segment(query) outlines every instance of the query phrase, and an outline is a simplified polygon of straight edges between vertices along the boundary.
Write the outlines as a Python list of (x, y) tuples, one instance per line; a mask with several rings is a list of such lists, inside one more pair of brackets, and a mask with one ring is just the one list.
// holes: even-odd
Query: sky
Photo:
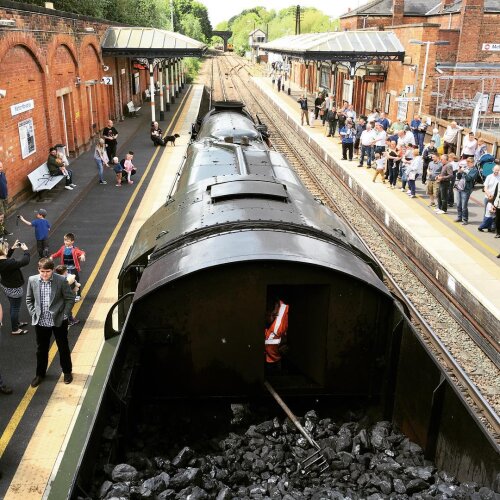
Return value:
[(326, 0), (322, 2), (315, 0), (231, 0), (227, 3), (223, 0), (197, 0), (207, 7), (210, 20), (213, 27), (222, 21), (228, 20), (233, 16), (239, 14), (242, 10), (258, 6), (264, 6), (269, 10), (273, 9), (278, 10), (289, 7), (299, 5), (302, 7), (314, 7), (331, 17), (335, 18), (347, 12), (350, 7), (352, 9), (367, 3), (368, 0)]

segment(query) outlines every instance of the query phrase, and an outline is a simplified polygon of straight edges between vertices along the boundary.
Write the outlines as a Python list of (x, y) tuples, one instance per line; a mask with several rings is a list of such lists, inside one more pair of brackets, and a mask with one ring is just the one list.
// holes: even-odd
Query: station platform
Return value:
[[(190, 136), (191, 124), (196, 121), (203, 93), (203, 85), (185, 86), (160, 127), (168, 134), (179, 133), (175, 146), (153, 147), (149, 137), (151, 117), (147, 112), (114, 125), (118, 130), (118, 152), (121, 159), (130, 148), (134, 150), (134, 164), (140, 168), (133, 186), (116, 187), (112, 170), (105, 171), (106, 186), (99, 185), (92, 150), (71, 162), (77, 187), (72, 191), (57, 188), (42, 201), (32, 200), (8, 218), (8, 228), (15, 233), (10, 239), (17, 238), (31, 246), (34, 242), (33, 228), (16, 223), (16, 214), (21, 213), (30, 218), (36, 208), (46, 208), (52, 228), (59, 236), (50, 247), (53, 252), (61, 245), (64, 232), (68, 231), (68, 209), (73, 206), (85, 213), (73, 213), (73, 232), (86, 232), (85, 240), (79, 238), (77, 244), (95, 256), (89, 258), (92, 268), (86, 274), (81, 301), (74, 305), (73, 316), (86, 319), (80, 331), (70, 327), (74, 381), (69, 386), (62, 383), (54, 344), (50, 350), (48, 375), (41, 385), (34, 389), (29, 386), (34, 370), (33, 332), (20, 338), (5, 335), (0, 354), (0, 366), (5, 383), (13, 387), (14, 395), (2, 396), (0, 420), (0, 470), (3, 474), (0, 484), (0, 498), (15, 499), (65, 498), (66, 489), (73, 479), (59, 469), (76, 465), (85, 435), (84, 429), (91, 424), (102, 382), (114, 352), (114, 343), (104, 342), (103, 327), (108, 310), (117, 298), (117, 280), (121, 265), (140, 227), (165, 201), (183, 158)], [(31, 357), (22, 360), (18, 370), (14, 366), (20, 359), (9, 364), (8, 359), (15, 359), (22, 339)], [(33, 255), (29, 270), (35, 275), (37, 257)], [(109, 221), (109, 233), (102, 235), (100, 225), (107, 226)], [(4, 325), (8, 320), (8, 311), (4, 303)], [(79, 431), (76, 436), (71, 436), (76, 424)], [(77, 446), (70, 438), (83, 440)], [(25, 422), (34, 418), (31, 428)], [(97, 248), (90, 248), (94, 238)], [(87, 228), (96, 227), (94, 234)], [(102, 244), (96, 242), (102, 237)]]
[[(320, 119), (310, 126), (301, 126), (298, 99), (304, 92), (292, 82), (285, 82), (286, 87), (290, 86), (291, 92), (279, 92), (269, 77), (253, 77), (252, 81), (266, 96), (269, 105), (279, 109), (280, 113), (321, 156), (351, 187), (356, 196), (360, 196), (380, 221), (405, 243), (409, 251), (422, 260), (428, 270), (456, 297), (470, 305), (469, 310), (478, 318), (485, 317), (500, 347), (500, 260), (496, 256), (500, 254), (500, 239), (495, 239), (492, 233), (481, 233), (477, 229), (484, 216), (484, 196), (480, 186), (476, 186), (469, 202), (469, 224), (464, 226), (455, 222), (456, 208), (449, 208), (447, 214), (437, 215), (430, 206), (424, 185), (417, 179), (417, 196), (413, 199), (399, 189), (401, 185), (398, 180), (398, 189), (390, 189), (378, 179), (376, 183), (372, 181), (375, 170), (357, 167), (359, 161), (342, 160), (340, 137), (337, 130), (334, 138), (326, 136), (327, 132)], [(309, 110), (314, 107), (314, 96), (308, 95)]]

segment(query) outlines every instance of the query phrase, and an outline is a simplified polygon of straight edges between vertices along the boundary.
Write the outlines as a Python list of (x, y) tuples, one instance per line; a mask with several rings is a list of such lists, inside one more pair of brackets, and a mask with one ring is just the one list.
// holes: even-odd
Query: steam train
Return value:
[[(439, 466), (462, 479), (491, 483), (497, 474), (498, 452), (471, 416), (466, 403), (443, 375), (401, 308), (383, 284), (380, 269), (358, 237), (337, 216), (310, 195), (284, 157), (272, 149), (266, 127), (255, 122), (240, 102), (217, 103), (195, 126), (173, 193), (140, 229), (119, 274), (119, 300), (109, 311), (105, 323), (106, 347), (115, 346), (103, 385), (97, 391), (89, 390), (89, 410), (80, 416), (68, 448), (81, 450), (76, 463), (73, 452), (61, 462), (65, 465), (51, 487), (73, 499), (86, 495), (98, 462), (114, 463), (120, 449), (120, 436), (127, 436), (133, 413), (152, 401), (175, 407), (174, 399), (202, 401), (209, 397), (263, 397), (265, 379), (286, 396), (322, 396), (348, 402), (366, 401), (378, 404), (384, 415), (420, 444)], [(288, 352), (284, 355), (282, 372), (269, 376), (265, 374), (264, 337), (266, 305), (276, 296), (289, 305)], [(99, 392), (96, 411), (90, 400)]]
[(341, 219), (310, 195), (285, 158), (270, 146), (266, 126), (255, 122), (240, 102), (218, 102), (194, 127), (183, 165), (180, 169), (175, 194), (140, 228), (119, 276), (120, 297), (133, 297), (130, 309), (121, 302), (120, 318), (126, 319), (123, 325), (107, 332), (108, 337), (121, 332), (121, 343), (139, 345), (142, 380), (161, 381), (157, 384), (146, 383), (144, 388), (166, 396), (243, 395), (261, 388), (264, 377), (264, 322), (266, 303), (275, 296), (290, 305), (286, 368), (280, 378), (281, 389), (344, 395), (380, 394), (384, 378), (383, 361), (387, 356), (393, 301), (381, 279), (381, 272), (363, 244)]

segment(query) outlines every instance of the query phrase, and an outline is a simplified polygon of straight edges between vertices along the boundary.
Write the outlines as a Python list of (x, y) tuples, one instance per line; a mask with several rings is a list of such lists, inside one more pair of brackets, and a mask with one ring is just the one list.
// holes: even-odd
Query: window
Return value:
[(500, 94), (496, 94), (494, 100), (493, 107), (492, 111), (496, 113), (500, 112)]
[(387, 114), (389, 114), (390, 110), (390, 101), (391, 95), (390, 93), (386, 93), (385, 100), (384, 108), (384, 112)]
[(320, 86), (327, 89), (331, 86), (329, 84), (330, 68), (321, 66), (320, 79)]

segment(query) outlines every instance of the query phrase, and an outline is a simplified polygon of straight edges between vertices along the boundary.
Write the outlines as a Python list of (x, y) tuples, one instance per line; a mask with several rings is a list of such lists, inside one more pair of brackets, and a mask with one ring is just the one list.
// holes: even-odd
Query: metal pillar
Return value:
[(170, 80), (171, 100), (172, 105), (175, 101), (175, 90), (174, 71), (174, 63), (173, 59), (170, 63), (170, 75), (169, 82)]
[(175, 92), (176, 98), (179, 94), (179, 72), (178, 61), (176, 61), (175, 64), (175, 72), (174, 70), (175, 78)]
[(181, 72), (180, 77), (181, 75), (181, 88), (184, 89), (185, 83), (185, 72), (184, 61), (182, 58), (180, 61), (180, 66)]
[(171, 81), (169, 77), (169, 73), (170, 61), (168, 61), (166, 65), (165, 72), (165, 76), (166, 96), (166, 111), (170, 111), (170, 89)]
[(164, 63), (160, 64), (158, 68), (159, 74), (159, 81), (160, 89), (159, 93), (160, 101), (160, 120), (163, 121), (164, 119), (164, 112), (163, 81), (163, 64)]
[(154, 68), (153, 61), (149, 61), (149, 68), (150, 84), (151, 116), (151, 120), (152, 122), (156, 121), (155, 112), (155, 96), (154, 75)]

